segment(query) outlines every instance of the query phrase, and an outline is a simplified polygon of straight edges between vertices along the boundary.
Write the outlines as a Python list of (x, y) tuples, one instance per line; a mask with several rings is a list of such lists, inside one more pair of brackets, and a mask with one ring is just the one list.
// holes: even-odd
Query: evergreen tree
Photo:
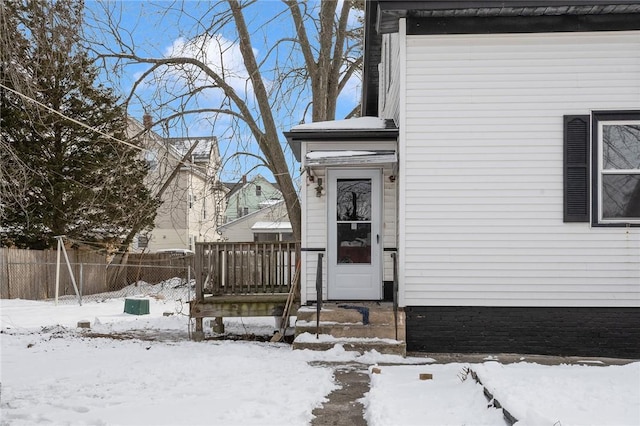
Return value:
[[(144, 227), (152, 224), (157, 206), (143, 182), (147, 168), (138, 150), (110, 138), (125, 140), (126, 113), (111, 89), (95, 84), (99, 72), (79, 43), (83, 4), (76, 1), (25, 1), (2, 4), (3, 22), (17, 27), (3, 33), (2, 37), (14, 36), (17, 41), (23, 42), (23, 48), (14, 49), (11, 57), (3, 54), (1, 84), (28, 96), (24, 98), (1, 86), (0, 134), (3, 141), (28, 168), (28, 189), (19, 198), (4, 200), (0, 235), (3, 244), (32, 248), (54, 247), (56, 235), (64, 235), (79, 240), (118, 243), (132, 227)], [(39, 106), (34, 100), (48, 107)]]

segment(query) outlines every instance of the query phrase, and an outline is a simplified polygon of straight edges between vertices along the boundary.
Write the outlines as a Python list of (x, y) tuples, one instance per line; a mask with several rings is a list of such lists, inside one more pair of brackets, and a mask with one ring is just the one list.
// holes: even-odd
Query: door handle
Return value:
[(376, 234), (376, 241), (379, 245), (380, 242), (380, 238), (379, 234)]

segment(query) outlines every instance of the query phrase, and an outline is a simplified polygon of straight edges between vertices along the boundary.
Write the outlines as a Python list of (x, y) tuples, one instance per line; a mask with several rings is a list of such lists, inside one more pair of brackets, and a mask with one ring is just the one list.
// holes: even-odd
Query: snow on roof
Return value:
[(369, 155), (376, 155), (376, 151), (352, 151), (347, 150), (343, 151), (311, 151), (306, 154), (306, 158), (311, 159), (323, 158), (338, 157), (347, 157)]
[(191, 138), (167, 138), (167, 140), (183, 157), (195, 142), (198, 144), (192, 154), (195, 157), (209, 157), (216, 141), (216, 137), (195, 137)]
[(309, 130), (347, 130), (370, 129), (385, 129), (386, 127), (385, 120), (377, 117), (360, 117), (349, 119), (317, 122), (301, 124), (296, 126), (291, 129), (292, 131)]
[(373, 164), (392, 164), (397, 162), (397, 155), (395, 151), (391, 150), (367, 151), (343, 150), (345, 151), (311, 151), (306, 154), (304, 161), (304, 166), (319, 166), (342, 165)]
[(290, 222), (286, 221), (259, 221), (254, 224), (251, 228), (253, 230), (280, 230), (291, 231), (292, 229)]
[(273, 198), (275, 199), (270, 199), (262, 201), (257, 205), (261, 208), (263, 208), (276, 205), (281, 203), (283, 201), (281, 198), (277, 199)]

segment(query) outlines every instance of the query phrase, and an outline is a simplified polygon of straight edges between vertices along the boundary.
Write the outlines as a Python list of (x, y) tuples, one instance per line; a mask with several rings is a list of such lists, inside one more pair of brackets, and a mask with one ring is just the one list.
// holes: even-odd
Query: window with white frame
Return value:
[(622, 113), (604, 112), (594, 114), (593, 139), (596, 145), (593, 150), (595, 169), (597, 166), (597, 175), (593, 178), (594, 194), (597, 200), (597, 218), (599, 224), (624, 224), (629, 223), (640, 224), (640, 113)]

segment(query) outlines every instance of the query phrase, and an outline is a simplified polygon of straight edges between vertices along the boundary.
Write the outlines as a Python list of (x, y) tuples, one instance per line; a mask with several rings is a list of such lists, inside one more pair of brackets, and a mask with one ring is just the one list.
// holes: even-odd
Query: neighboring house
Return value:
[(266, 241), (292, 241), (292, 231), (282, 195), (276, 184), (268, 182), (264, 177), (259, 175), (248, 181), (245, 175), (240, 183), (226, 183), (225, 185), (229, 191), (226, 198), (226, 211), (224, 215), (224, 223), (218, 228), (221, 240), (233, 242)]
[(229, 191), (227, 195), (226, 209), (224, 215), (224, 223), (230, 222), (254, 212), (277, 203), (284, 198), (276, 184), (270, 182), (260, 175), (258, 175), (254, 178), (248, 181), (246, 176), (243, 176), (241, 181), (237, 183), (224, 183)]
[[(225, 207), (225, 195), (227, 191), (218, 179), (218, 170), (221, 164), (216, 137), (175, 138), (163, 138), (133, 119), (129, 119), (129, 136), (141, 134), (146, 148), (143, 155), (149, 166), (147, 183), (154, 195), (162, 191), (162, 204), (158, 210), (153, 230), (139, 234), (134, 244), (135, 249), (153, 252), (168, 249), (184, 249), (193, 250), (195, 241), (214, 241), (219, 239), (217, 228)], [(186, 155), (193, 144), (198, 144), (190, 155)], [(166, 189), (162, 189), (169, 178), (171, 180)], [(175, 177), (170, 177), (176, 171)]]
[(285, 135), (306, 173), (306, 185), (302, 184), (302, 303), (317, 301), (315, 286), (318, 253), (323, 253), (323, 295), (330, 300), (380, 300), (385, 296), (384, 283), (393, 280), (392, 253), (397, 253), (398, 302), (406, 315), (407, 349), (434, 352), (502, 352), (640, 357), (640, 53), (640, 2), (587, 0), (477, 1), (377, 1), (366, 2), (363, 114), (366, 118), (297, 126)]
[(286, 207), (284, 200), (281, 200), (276, 203), (265, 207), (222, 225), (218, 229), (222, 240), (232, 242), (244, 242), (293, 241), (293, 235), (291, 225), (288, 219)]

